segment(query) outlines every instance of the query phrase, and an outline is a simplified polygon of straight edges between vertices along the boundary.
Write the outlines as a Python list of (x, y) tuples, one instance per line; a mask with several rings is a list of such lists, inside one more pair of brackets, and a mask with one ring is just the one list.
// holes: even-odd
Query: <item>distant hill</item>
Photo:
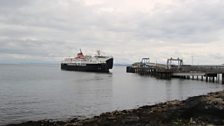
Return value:
[(130, 66), (132, 64), (123, 64), (115, 63), (114, 66)]

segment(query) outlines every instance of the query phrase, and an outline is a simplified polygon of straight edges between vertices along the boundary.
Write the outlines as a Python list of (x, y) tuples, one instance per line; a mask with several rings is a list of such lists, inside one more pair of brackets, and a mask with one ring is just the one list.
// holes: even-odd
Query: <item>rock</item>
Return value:
[(139, 117), (134, 115), (132, 116), (127, 116), (121, 121), (126, 124), (130, 123), (134, 123), (139, 121)]

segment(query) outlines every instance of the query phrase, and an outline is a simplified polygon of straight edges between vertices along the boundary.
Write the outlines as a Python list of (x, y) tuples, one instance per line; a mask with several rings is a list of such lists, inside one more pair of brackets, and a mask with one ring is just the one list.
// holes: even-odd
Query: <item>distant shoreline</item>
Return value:
[[(0, 65), (60, 65), (60, 62), (56, 62), (58, 63), (0, 63)], [(114, 63), (114, 66), (128, 66), (132, 64), (126, 64)]]
[(224, 90), (222, 91), (215, 92), (205, 95), (191, 97), (185, 100), (181, 101), (178, 100), (170, 101), (149, 106), (143, 106), (136, 109), (132, 109), (120, 111), (116, 111), (104, 113), (100, 115), (91, 118), (81, 119), (76, 118), (66, 121), (54, 121), (50, 120), (30, 121), (18, 124), (10, 124), (6, 126), (66, 126), (106, 126), (104, 125), (111, 126), (116, 125), (129, 126), (150, 125), (148, 126), (155, 125), (161, 126), (170, 125), (170, 126), (177, 125), (205, 125), (209, 124), (216, 125), (224, 125)]

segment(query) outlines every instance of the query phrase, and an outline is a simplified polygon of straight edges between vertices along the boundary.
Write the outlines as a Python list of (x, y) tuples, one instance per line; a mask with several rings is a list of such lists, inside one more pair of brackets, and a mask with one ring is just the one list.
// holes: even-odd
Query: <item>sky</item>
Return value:
[(110, 55), (114, 57), (115, 63), (126, 63), (130, 64), (134, 62), (139, 61), (144, 57), (149, 57), (151, 62), (166, 63), (167, 58), (182, 58), (185, 64), (193, 64), (197, 65), (206, 64), (224, 64), (224, 0), (0, 0), (0, 63), (58, 63), (66, 57), (74, 56), (81, 48), (84, 54), (92, 55), (96, 54), (96, 50), (101, 50), (106, 55)]

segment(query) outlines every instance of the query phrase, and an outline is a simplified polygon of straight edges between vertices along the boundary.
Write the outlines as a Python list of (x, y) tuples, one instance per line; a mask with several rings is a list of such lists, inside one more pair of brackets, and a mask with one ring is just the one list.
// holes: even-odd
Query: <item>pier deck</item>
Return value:
[[(180, 59), (172, 59), (172, 58), (167, 60), (167, 64), (159, 64), (155, 63), (143, 62), (136, 63), (132, 65), (127, 67), (126, 71), (129, 73), (137, 73), (143, 75), (150, 75), (154, 76), (158, 78), (171, 79), (172, 77), (188, 79), (193, 79), (209, 81), (216, 82), (222, 82), (223, 85), (224, 83), (224, 65), (183, 65), (183, 61)], [(173, 62), (172, 61), (177, 61), (177, 63), (176, 65), (170, 64)]]

